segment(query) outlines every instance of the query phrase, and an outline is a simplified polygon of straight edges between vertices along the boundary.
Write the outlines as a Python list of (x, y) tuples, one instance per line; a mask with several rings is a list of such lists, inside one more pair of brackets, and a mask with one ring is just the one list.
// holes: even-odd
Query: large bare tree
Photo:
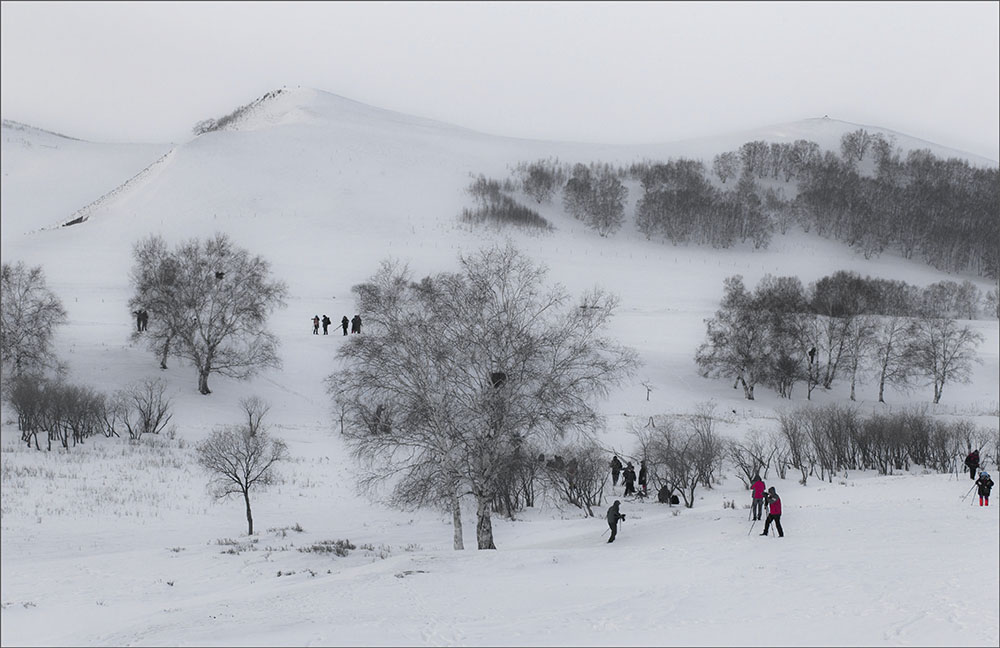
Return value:
[[(423, 489), (445, 496), (472, 495), (477, 503), (477, 548), (494, 549), (490, 506), (513, 456), (526, 446), (543, 445), (565, 435), (594, 433), (603, 422), (593, 402), (637, 366), (636, 354), (603, 334), (618, 300), (596, 289), (574, 302), (561, 286), (545, 287), (546, 271), (509, 244), (459, 257), (459, 272), (438, 274), (414, 283), (405, 267), (387, 261), (369, 282), (355, 287), (361, 312), (366, 313), (366, 335), (353, 337), (337, 352), (344, 368), (330, 377), (330, 389), (344, 417), (344, 437), (365, 471), (364, 484), (420, 484)], [(407, 493), (397, 491), (395, 499), (405, 498)]]
[(135, 292), (129, 304), (151, 310), (148, 330), (139, 334), (160, 358), (164, 368), (167, 354), (187, 359), (197, 368), (199, 393), (209, 394), (208, 377), (214, 373), (244, 380), (263, 368), (281, 366), (277, 352), (278, 340), (266, 327), (267, 318), (278, 306), (284, 306), (287, 289), (284, 283), (272, 278), (269, 264), (263, 258), (237, 246), (223, 233), (204, 241), (192, 239), (171, 252), (160, 237), (150, 237), (135, 247), (132, 280)]

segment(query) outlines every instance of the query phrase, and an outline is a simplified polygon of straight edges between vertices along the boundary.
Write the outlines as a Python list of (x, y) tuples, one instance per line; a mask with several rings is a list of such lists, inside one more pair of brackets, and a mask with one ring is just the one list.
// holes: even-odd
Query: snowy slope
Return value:
[(113, 190), (128, 178), (137, 173), (170, 148), (168, 144), (110, 144), (89, 142), (42, 130), (4, 119), (2, 126), (2, 160), (0, 164), (3, 186), (0, 202), (2, 246), (4, 257), (16, 240), (26, 234), (64, 219), (78, 208), (100, 197), (103, 193)]
[[(631, 450), (630, 423), (658, 413), (689, 412), (698, 402), (715, 401), (727, 437), (773, 428), (775, 411), (804, 402), (800, 387), (790, 403), (761, 388), (752, 404), (723, 382), (699, 378), (692, 357), (721, 295), (723, 278), (739, 272), (751, 287), (765, 274), (796, 274), (806, 283), (842, 268), (923, 285), (949, 277), (920, 263), (888, 255), (867, 261), (839, 244), (795, 231), (763, 250), (664, 246), (627, 229), (604, 240), (549, 204), (538, 208), (558, 229), (549, 235), (470, 228), (457, 222), (471, 173), (503, 178), (516, 162), (553, 157), (569, 162), (622, 161), (683, 155), (707, 158), (751, 139), (785, 138), (835, 142), (857, 124), (811, 119), (749, 133), (684, 143), (615, 147), (499, 138), (367, 106), (320, 91), (297, 87), (258, 102), (227, 127), (178, 145), (137, 148), (129, 166), (122, 146), (63, 143), (52, 157), (33, 144), (50, 135), (30, 132), (31, 148), (18, 149), (3, 130), (4, 260), (40, 264), (70, 314), (55, 341), (75, 380), (109, 392), (146, 377), (164, 377), (174, 398), (177, 437), (135, 445), (98, 439), (67, 454), (30, 452), (21, 445), (9, 410), (2, 410), (2, 645), (604, 645), (615, 641), (629, 645), (995, 645), (1000, 639), (997, 512), (960, 501), (969, 477), (848, 475), (825, 484), (775, 480), (785, 502), (786, 539), (747, 536), (746, 509), (723, 509), (723, 501), (747, 499), (734, 477), (679, 514), (655, 504), (625, 505), (629, 516), (619, 543), (603, 544), (604, 522), (548, 503), (512, 522), (494, 518), (499, 552), (452, 552), (449, 518), (433, 511), (397, 512), (355, 494), (352, 463), (335, 435), (323, 379), (336, 371), (334, 352), (342, 337), (310, 335), (313, 314), (339, 319), (355, 312), (350, 289), (391, 256), (408, 262), (417, 276), (454, 267), (456, 255), (508, 237), (576, 294), (597, 283), (622, 297), (614, 334), (639, 351), (645, 366), (604, 404), (607, 447)], [(211, 397), (197, 394), (194, 370), (176, 360), (162, 373), (149, 353), (129, 343), (128, 272), (132, 244), (155, 232), (173, 242), (218, 231), (266, 257), (290, 289), (289, 306), (271, 318), (285, 365), (244, 383), (213, 376)], [(254, 508), (259, 537), (251, 549), (240, 503), (211, 501), (189, 449), (217, 424), (235, 422), (240, 397), (256, 393), (272, 403), (270, 421), (295, 458), (282, 469), (286, 483), (258, 496)], [(997, 428), (1000, 344), (996, 320), (971, 322), (986, 337), (971, 385), (949, 387), (935, 412)], [(50, 204), (21, 236), (7, 237), (8, 202)], [(297, 549), (347, 537), (359, 547), (346, 558)], [(94, 175), (77, 193), (64, 180), (73, 175), (76, 146)], [(930, 401), (930, 387), (889, 395), (890, 407)], [(846, 402), (846, 386), (813, 395), (816, 402)], [(858, 408), (872, 412), (875, 388), (860, 385)], [(87, 220), (79, 225), (35, 231), (67, 220), (84, 207)], [(918, 140), (897, 136), (897, 146), (923, 148)], [(466, 544), (472, 545), (471, 512), (466, 510)]]

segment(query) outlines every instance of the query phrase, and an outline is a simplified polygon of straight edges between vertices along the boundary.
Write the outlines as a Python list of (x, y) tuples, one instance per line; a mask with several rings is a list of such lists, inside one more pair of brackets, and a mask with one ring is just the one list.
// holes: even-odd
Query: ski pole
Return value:
[(968, 497), (968, 496), (976, 486), (976, 484), (973, 484), (973, 485), (965, 495), (960, 498), (964, 501), (965, 498)]
[(751, 534), (756, 522), (756, 520), (753, 520), (753, 521), (747, 535), (751, 535)]

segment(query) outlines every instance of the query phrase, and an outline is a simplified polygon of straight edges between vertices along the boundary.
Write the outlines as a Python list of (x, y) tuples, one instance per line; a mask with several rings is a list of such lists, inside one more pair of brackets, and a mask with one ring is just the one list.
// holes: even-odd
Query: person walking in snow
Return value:
[(148, 322), (149, 316), (148, 312), (144, 309), (142, 309), (139, 314), (140, 326), (139, 325), (140, 331), (148, 331)]
[(626, 516), (619, 512), (620, 500), (615, 500), (611, 507), (609, 507), (607, 514), (607, 521), (611, 530), (611, 534), (608, 543), (614, 542), (617, 533), (619, 520), (624, 520)]
[(343, 335), (346, 336), (348, 335), (348, 331), (349, 321), (345, 314), (342, 319), (341, 322), (342, 327), (343, 331)]
[(351, 319), (351, 333), (356, 334), (361, 334), (361, 317), (357, 314)]
[(635, 493), (635, 488), (636, 474), (632, 463), (629, 462), (624, 470), (623, 475), (625, 485), (624, 496), (627, 496)]
[(780, 522), (781, 512), (781, 500), (773, 486), (768, 489), (765, 501), (769, 508), (769, 513), (766, 519), (764, 531), (759, 535), (768, 535), (769, 526), (774, 521), (779, 537), (783, 537), (783, 530)]
[(971, 451), (967, 456), (964, 463), (970, 471), (970, 479), (976, 479), (976, 474), (980, 464), (979, 451), (977, 449)]
[(318, 336), (318, 332), (320, 324), (320, 319), (318, 315), (314, 315), (314, 318), (312, 318), (313, 328), (313, 334)]
[(989, 500), (990, 492), (994, 483), (987, 472), (983, 471), (975, 483), (978, 488), (980, 506), (988, 506)]
[(323, 335), (328, 335), (328, 328), (331, 323), (330, 318), (325, 314), (322, 319)]
[(765, 484), (761, 479), (759, 474), (754, 474), (751, 486), (752, 496), (752, 518), (756, 521), (760, 521), (762, 515), (765, 492)]
[(612, 459), (610, 464), (613, 483), (613, 486), (616, 486), (618, 482), (620, 473), (623, 467), (621, 461), (615, 454)]
[(647, 487), (648, 473), (646, 464), (646, 460), (642, 460), (640, 466), (640, 470), (638, 476), (638, 483), (641, 488), (643, 495), (647, 495)]

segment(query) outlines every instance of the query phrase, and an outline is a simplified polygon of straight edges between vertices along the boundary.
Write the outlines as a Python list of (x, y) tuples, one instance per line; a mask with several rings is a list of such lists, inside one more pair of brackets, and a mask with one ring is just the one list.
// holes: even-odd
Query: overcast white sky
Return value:
[(0, 111), (3, 117), (87, 139), (103, 141), (184, 141), (196, 121), (224, 114), (281, 85), (313, 87), (374, 105), (497, 134), (531, 138), (623, 143), (664, 141), (718, 134), (820, 116), (885, 127), (1000, 161), (1000, 2), (781, 2), (771, 3), (599, 2), (281, 3), (261, 2), (3, 2), (0, 8)]

